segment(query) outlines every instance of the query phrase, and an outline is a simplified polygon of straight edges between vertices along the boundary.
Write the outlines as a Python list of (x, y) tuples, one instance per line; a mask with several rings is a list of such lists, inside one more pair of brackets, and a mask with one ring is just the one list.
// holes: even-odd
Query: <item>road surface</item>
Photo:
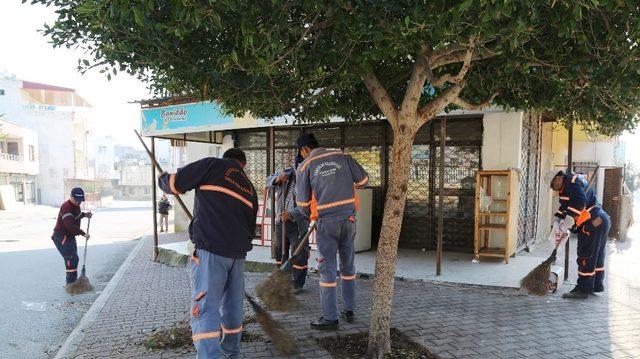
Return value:
[[(49, 358), (55, 356), (58, 349), (137, 243), (138, 238), (150, 231), (152, 220), (150, 202), (130, 202), (116, 201), (111, 207), (94, 210), (90, 231), (91, 237), (88, 249), (87, 276), (97, 289), (93, 292), (71, 297), (64, 290), (64, 263), (50, 238), (59, 209), (43, 206), (29, 206), (13, 211), (0, 211), (0, 288), (0, 358)], [(78, 255), (82, 256), (84, 237), (78, 237)], [(81, 225), (86, 230), (86, 218)]]

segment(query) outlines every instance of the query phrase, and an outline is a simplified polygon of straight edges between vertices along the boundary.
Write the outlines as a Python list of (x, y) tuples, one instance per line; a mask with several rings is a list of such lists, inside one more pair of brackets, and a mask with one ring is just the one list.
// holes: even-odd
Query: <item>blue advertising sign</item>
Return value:
[(205, 131), (212, 131), (227, 128), (234, 123), (234, 118), (224, 114), (216, 103), (210, 102), (193, 103), (167, 106), (155, 108), (141, 109), (141, 129), (143, 134), (147, 136), (167, 134), (187, 133)]

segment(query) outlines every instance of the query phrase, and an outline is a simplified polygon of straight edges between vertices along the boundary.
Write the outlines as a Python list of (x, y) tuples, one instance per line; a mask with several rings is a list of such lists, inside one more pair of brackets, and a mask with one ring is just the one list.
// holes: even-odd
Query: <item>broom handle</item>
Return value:
[[(137, 130), (134, 130), (134, 131), (136, 135), (139, 139), (142, 144), (155, 167), (156, 167), (161, 174), (165, 172), (163, 170), (161, 167), (158, 163), (153, 155), (140, 135)], [(174, 194), (175, 197), (181, 207), (189, 219), (190, 220), (194, 219), (193, 218), (191, 213), (186, 206), (182, 200), (179, 195)]]
[(304, 247), (308, 244), (309, 238), (316, 226), (316, 220), (311, 220), (307, 230), (303, 237), (301, 241), (292, 255), (285, 263), (283, 263), (280, 269), (285, 271), (289, 269), (293, 261), (302, 251)]
[[(281, 258), (284, 258), (286, 254), (286, 225), (285, 221), (281, 219)], [(284, 185), (282, 194), (281, 213), (280, 211), (281, 214), (285, 212), (286, 206), (286, 196), (290, 181), (289, 177), (287, 177), (287, 179)]]
[[(83, 258), (82, 268), (84, 269), (86, 263), (87, 249), (88, 239), (85, 238), (85, 242)], [(87, 230), (86, 233), (89, 234), (91, 218), (88, 218)]]

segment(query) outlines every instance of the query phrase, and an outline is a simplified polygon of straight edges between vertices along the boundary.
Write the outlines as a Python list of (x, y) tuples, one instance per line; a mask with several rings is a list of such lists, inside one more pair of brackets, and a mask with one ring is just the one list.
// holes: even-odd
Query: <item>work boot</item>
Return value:
[(581, 291), (577, 286), (569, 292), (568, 293), (564, 293), (562, 296), (563, 299), (586, 299), (588, 298), (588, 294)]
[(304, 292), (304, 291), (303, 287), (295, 287), (293, 291), (294, 296), (295, 295), (298, 295)]
[(603, 285), (599, 285), (601, 286), (594, 286), (594, 288), (593, 292), (596, 293), (604, 292), (604, 290), (605, 290)]
[(310, 323), (310, 324), (313, 329), (326, 330), (333, 330), (338, 329), (339, 325), (339, 321), (337, 320), (327, 320), (323, 318), (325, 317), (320, 317), (319, 319)]
[(355, 315), (353, 311), (343, 311), (341, 314), (344, 319), (345, 317), (346, 322), (349, 323), (353, 323), (355, 320)]

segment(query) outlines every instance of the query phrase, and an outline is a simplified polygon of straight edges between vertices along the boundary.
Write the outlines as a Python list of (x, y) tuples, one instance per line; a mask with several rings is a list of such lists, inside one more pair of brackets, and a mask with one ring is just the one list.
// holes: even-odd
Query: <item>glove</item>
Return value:
[(85, 212), (84, 215), (85, 218), (92, 218), (92, 212)]
[(87, 233), (85, 233), (84, 238), (85, 236), (86, 240), (89, 240), (90, 239), (90, 235)]

